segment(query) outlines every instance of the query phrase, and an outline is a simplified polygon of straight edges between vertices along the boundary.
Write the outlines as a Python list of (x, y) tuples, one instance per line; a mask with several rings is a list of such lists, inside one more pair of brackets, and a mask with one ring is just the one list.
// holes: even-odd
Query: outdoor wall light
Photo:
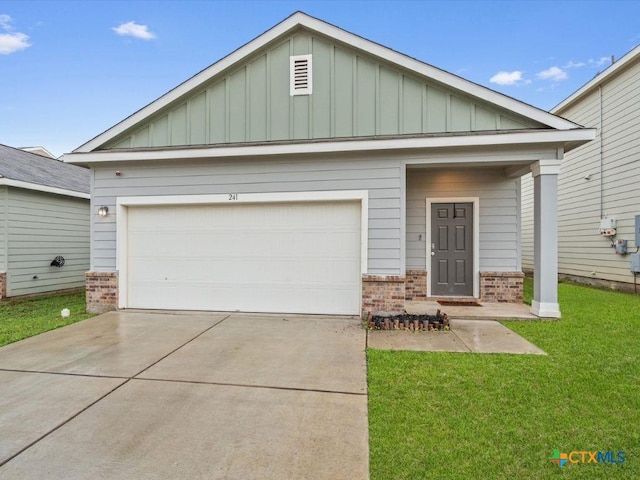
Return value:
[(98, 212), (99, 216), (104, 217), (105, 217), (109, 214), (108, 213), (109, 210), (107, 206), (101, 206), (98, 210)]

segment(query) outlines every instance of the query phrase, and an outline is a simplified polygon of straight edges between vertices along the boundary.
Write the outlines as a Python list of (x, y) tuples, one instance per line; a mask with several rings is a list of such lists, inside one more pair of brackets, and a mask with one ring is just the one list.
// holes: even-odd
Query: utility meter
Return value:
[(615, 253), (619, 255), (626, 255), (627, 253), (627, 240), (619, 239), (618, 239), (613, 242), (613, 245), (615, 249)]
[(605, 218), (601, 219), (599, 231), (600, 235), (605, 236), (616, 236), (616, 220), (613, 218)]

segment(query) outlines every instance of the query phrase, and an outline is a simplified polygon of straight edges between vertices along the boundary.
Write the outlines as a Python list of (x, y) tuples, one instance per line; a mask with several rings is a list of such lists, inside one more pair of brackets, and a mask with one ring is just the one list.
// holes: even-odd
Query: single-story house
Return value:
[[(634, 276), (631, 271), (631, 256), (639, 247), (636, 217), (640, 216), (640, 195), (637, 186), (640, 181), (640, 58), (639, 45), (603, 71), (550, 111), (555, 114), (597, 130), (596, 140), (568, 152), (561, 165), (558, 180), (558, 267), (560, 276), (580, 282), (633, 291)], [(533, 180), (529, 175), (522, 178), (523, 269), (533, 270)], [(614, 248), (618, 241), (626, 241), (626, 255)]]
[(0, 298), (36, 294), (60, 290), (84, 287), (85, 273), (89, 266), (89, 241), (90, 173), (87, 169), (0, 144)]
[(92, 173), (92, 232), (91, 269), (87, 274), (87, 300), (90, 311), (126, 308), (353, 314), (365, 311), (402, 311), (405, 301), (436, 297), (475, 298), (488, 302), (521, 302), (522, 294), (520, 227), (520, 178), (525, 170), (534, 172), (536, 199), (536, 258), (534, 314), (558, 317), (556, 247), (556, 180), (564, 153), (594, 138), (593, 131), (424, 63), (305, 14), (298, 12), (64, 157), (67, 162), (89, 166)]

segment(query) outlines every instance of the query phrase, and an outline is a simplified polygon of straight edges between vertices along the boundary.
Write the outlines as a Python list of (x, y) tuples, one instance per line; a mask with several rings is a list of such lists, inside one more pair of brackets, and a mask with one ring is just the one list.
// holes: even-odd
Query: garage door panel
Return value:
[(360, 203), (332, 203), (131, 207), (128, 211), (128, 307), (145, 308), (307, 313), (359, 314), (361, 290), (360, 249)]

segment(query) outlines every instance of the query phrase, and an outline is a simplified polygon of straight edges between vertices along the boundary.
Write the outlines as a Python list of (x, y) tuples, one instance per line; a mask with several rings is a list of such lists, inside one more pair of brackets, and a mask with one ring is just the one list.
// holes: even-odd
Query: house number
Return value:
[(229, 201), (233, 201), (238, 200), (238, 195), (235, 193), (232, 193), (228, 194), (228, 199)]

